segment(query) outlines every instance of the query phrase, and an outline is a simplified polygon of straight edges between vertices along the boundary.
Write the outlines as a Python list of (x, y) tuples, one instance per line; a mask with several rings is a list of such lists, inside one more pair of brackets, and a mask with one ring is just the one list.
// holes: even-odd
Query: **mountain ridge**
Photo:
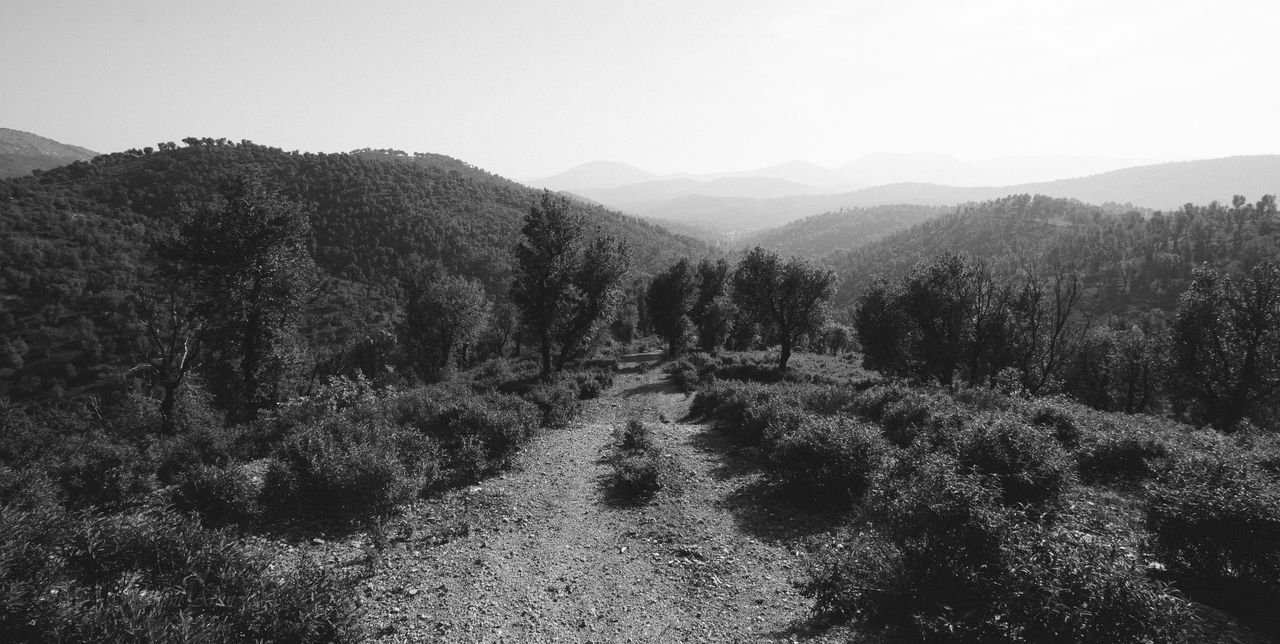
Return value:
[(67, 144), (26, 131), (0, 127), (0, 178), (20, 177), (36, 170), (46, 170), (95, 157), (98, 153), (79, 146)]

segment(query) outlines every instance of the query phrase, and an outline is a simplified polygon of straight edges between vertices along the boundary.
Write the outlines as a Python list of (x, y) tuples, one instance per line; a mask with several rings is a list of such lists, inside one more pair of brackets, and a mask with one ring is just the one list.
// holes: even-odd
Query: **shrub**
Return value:
[(1065, 447), (1074, 448), (1079, 444), (1083, 433), (1082, 429), (1074, 414), (1069, 411), (1065, 402), (1061, 401), (1043, 401), (1033, 408), (1029, 414), (1030, 421), (1033, 425), (1046, 428), (1051, 430), (1056, 440)]
[(669, 379), (680, 388), (683, 392), (690, 393), (696, 391), (703, 382), (698, 369), (695, 365), (688, 360), (683, 359), (673, 362), (668, 368)]
[(529, 390), (525, 398), (537, 406), (541, 411), (542, 425), (546, 427), (566, 427), (581, 411), (579, 391), (574, 383), (562, 379), (547, 383), (539, 384)]
[(691, 405), (690, 414), (716, 420), (729, 427), (739, 427), (744, 423), (746, 413), (750, 406), (778, 394), (776, 388), (754, 383), (717, 381), (700, 390)]
[(1156, 475), (1161, 461), (1170, 455), (1170, 448), (1166, 441), (1156, 433), (1127, 424), (1123, 427), (1110, 426), (1094, 435), (1081, 449), (1077, 457), (1081, 478), (1087, 483), (1134, 483), (1149, 479)]
[(638, 419), (631, 419), (617, 433), (617, 449), (632, 451), (646, 451), (654, 449), (656, 446), (652, 428)]
[(620, 499), (630, 501), (642, 501), (650, 498), (662, 488), (667, 477), (662, 455), (653, 451), (637, 451), (619, 454), (612, 460), (612, 474), (610, 479), (613, 492)]
[(283, 572), (268, 573), (273, 558), (249, 549), (226, 532), (205, 530), (196, 523), (167, 510), (155, 509), (106, 516), (47, 509), (32, 512), (7, 507), (0, 509), (0, 637), (5, 641), (117, 641), (122, 638), (143, 641), (357, 641), (360, 637), (348, 581), (313, 565), (284, 563)]
[(967, 473), (945, 456), (916, 450), (912, 459), (898, 460), (884, 484), (874, 487), (870, 500), (872, 525), (852, 535), (841, 550), (826, 555), (802, 586), (802, 592), (815, 599), (815, 608), (827, 615), (892, 626), (896, 640), (986, 642), (1167, 641), (1183, 633), (1188, 606), (1165, 589), (1147, 579), (1136, 556), (1137, 546), (1120, 535), (1095, 536), (1064, 526), (1036, 524), (1002, 508), (996, 491), (982, 477)]
[(538, 425), (540, 413), (536, 406), (515, 396), (493, 393), (478, 395), (469, 395), (456, 399), (452, 408), (444, 414), (448, 448), (456, 441), (470, 440), (482, 447), (486, 459), (491, 467), (505, 466), (513, 452), (532, 436)]
[(822, 616), (841, 620), (856, 619), (863, 622), (885, 624), (900, 624), (910, 620), (909, 606), (912, 590), (904, 565), (902, 552), (881, 534), (871, 531), (862, 531), (854, 534), (836, 550), (827, 550), (815, 557), (805, 577), (799, 584), (801, 595), (813, 598), (815, 612)]
[(982, 417), (972, 422), (961, 436), (957, 450), (958, 460), (961, 465), (993, 480), (1000, 492), (1001, 501), (1006, 504), (1028, 504), (1038, 509), (1055, 507), (1072, 483), (1072, 462), (1061, 446), (1043, 430), (1026, 424), (1021, 419), (1008, 414), (996, 414)]
[(438, 472), (440, 458), (434, 440), (411, 429), (395, 427), (378, 418), (361, 418), (344, 414), (293, 433), (278, 447), (266, 473), (263, 494), (274, 510), (287, 513), (308, 509), (326, 514), (371, 516), (385, 513), (409, 500), (434, 481)]
[(256, 457), (258, 449), (252, 436), (252, 428), (246, 425), (232, 426), (211, 425), (163, 438), (152, 444), (147, 452), (155, 464), (157, 476), (161, 483), (169, 484), (177, 480), (182, 473), (205, 466), (224, 467), (235, 461)]
[(931, 445), (944, 445), (950, 442), (967, 417), (955, 401), (946, 396), (917, 391), (911, 391), (885, 406), (881, 415), (880, 422), (889, 441), (901, 447), (910, 446), (920, 436), (925, 436)]
[(824, 498), (831, 498), (846, 502), (860, 498), (888, 459), (891, 447), (876, 428), (865, 423), (842, 417), (807, 416), (796, 430), (784, 433), (776, 441), (769, 455), (771, 466), (781, 479), (794, 487), (817, 494)]
[(1001, 632), (1005, 639), (1027, 642), (1162, 642), (1183, 641), (1188, 637), (1190, 606), (1166, 587), (1147, 579), (1142, 561), (1137, 555), (1137, 545), (1116, 534), (1092, 534), (1065, 527), (1045, 527), (1034, 524), (1021, 524), (1006, 539), (1002, 576), (983, 632)]
[(633, 418), (615, 432), (616, 439), (609, 460), (612, 471), (607, 480), (611, 493), (616, 500), (628, 502), (641, 502), (649, 500), (661, 489), (675, 487), (674, 471), (669, 461), (662, 455), (652, 428), (639, 420)]
[(100, 433), (66, 438), (59, 449), (60, 453), (54, 460), (49, 473), (61, 488), (67, 503), (74, 507), (122, 507), (138, 503), (141, 496), (154, 489), (152, 466), (133, 445), (115, 442)]
[(1174, 575), (1195, 595), (1268, 623), (1274, 628), (1280, 625), (1273, 608), (1280, 602), (1280, 483), (1248, 462), (1211, 455), (1186, 459), (1157, 480), (1152, 487), (1147, 501), (1146, 516), (1158, 553)]
[(20, 469), (0, 466), (0, 506), (9, 505), (18, 508), (29, 509), (59, 504), (61, 492), (41, 467), (29, 467)]
[(614, 380), (612, 372), (602, 368), (597, 368), (589, 370), (572, 372), (568, 377), (575, 383), (578, 390), (578, 398), (584, 400), (597, 398), (605, 391), (613, 386)]
[(178, 480), (172, 499), (174, 507), (181, 511), (198, 513), (206, 525), (214, 526), (251, 520), (257, 515), (260, 487), (243, 468), (234, 467), (200, 466), (183, 474)]
[(853, 398), (852, 407), (855, 412), (873, 422), (881, 422), (885, 410), (891, 405), (899, 401), (913, 391), (911, 388), (897, 384), (885, 384), (871, 387), (859, 393)]

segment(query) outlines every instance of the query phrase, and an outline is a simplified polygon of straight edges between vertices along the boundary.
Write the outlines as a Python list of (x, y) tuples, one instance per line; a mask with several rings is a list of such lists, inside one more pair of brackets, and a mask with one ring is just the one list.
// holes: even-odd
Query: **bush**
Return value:
[(172, 499), (173, 506), (180, 511), (198, 513), (206, 525), (215, 526), (252, 520), (258, 513), (258, 497), (262, 482), (255, 481), (244, 468), (235, 467), (201, 466), (183, 474), (178, 480)]
[(546, 427), (565, 427), (582, 411), (578, 387), (573, 383), (562, 379), (553, 382), (536, 385), (524, 396), (541, 410), (541, 424)]
[(61, 492), (41, 467), (29, 467), (21, 469), (0, 466), (0, 506), (12, 506), (16, 508), (27, 509), (57, 505), (61, 498)]
[(1137, 545), (1115, 534), (1096, 535), (1065, 527), (1047, 527), (1023, 523), (1008, 536), (1004, 549), (1005, 569), (983, 632), (999, 631), (1003, 639), (1026, 642), (1168, 642), (1189, 640), (1190, 606), (1164, 586), (1148, 579), (1141, 559), (1137, 555)]
[(276, 512), (294, 513), (305, 509), (325, 514), (373, 516), (383, 514), (410, 500), (437, 479), (440, 457), (435, 442), (429, 437), (407, 428), (396, 427), (379, 418), (363, 418), (345, 414), (298, 431), (286, 438), (276, 451), (266, 473), (263, 492), (264, 498)]
[(638, 419), (632, 419), (614, 433), (616, 438), (609, 460), (612, 471), (607, 481), (614, 499), (631, 503), (647, 501), (662, 489), (674, 487), (675, 481), (672, 466), (662, 454), (652, 428)]
[(653, 451), (645, 452), (638, 451), (619, 454), (612, 461), (611, 487), (615, 496), (620, 499), (633, 502), (646, 500), (652, 497), (664, 487), (664, 482), (667, 477), (662, 455)]
[(568, 379), (574, 382), (578, 390), (578, 399), (584, 400), (597, 398), (614, 385), (614, 378), (611, 371), (600, 368), (583, 371), (575, 371), (568, 375)]
[(617, 438), (617, 449), (631, 451), (648, 451), (656, 448), (655, 441), (652, 428), (638, 419), (631, 419), (620, 431), (616, 432)]
[(968, 415), (948, 396), (912, 391), (885, 406), (881, 415), (880, 422), (889, 441), (901, 447), (911, 446), (920, 436), (925, 436), (929, 444), (939, 446), (950, 443)]
[(898, 638), (910, 641), (1000, 642), (1168, 641), (1181, 634), (1188, 606), (1146, 577), (1136, 554), (1137, 546), (1120, 535), (1095, 536), (1071, 528), (1027, 522), (1023, 515), (1007, 511), (998, 501), (999, 493), (981, 477), (968, 473), (944, 456), (917, 451), (912, 460), (900, 459), (883, 485), (874, 487), (870, 500), (872, 525), (851, 536), (840, 550), (826, 554), (802, 586), (802, 593), (815, 599), (815, 608), (826, 615), (891, 626)]
[(673, 362), (668, 368), (669, 379), (680, 388), (683, 392), (690, 393), (696, 391), (703, 382), (698, 369), (695, 365), (688, 360), (684, 359)]
[(50, 473), (53, 479), (60, 487), (67, 503), (74, 507), (88, 507), (117, 508), (137, 504), (143, 495), (154, 490), (153, 467), (133, 445), (115, 442), (101, 433), (65, 438), (51, 467)]
[(477, 394), (465, 389), (434, 386), (418, 388), (398, 393), (384, 401), (379, 415), (388, 423), (410, 429), (438, 443), (440, 464), (456, 483), (469, 483), (489, 472), (507, 465), (513, 453), (533, 435), (543, 414), (535, 404), (513, 395), (494, 392)]
[(1273, 608), (1280, 603), (1280, 482), (1247, 462), (1211, 455), (1186, 459), (1155, 482), (1147, 500), (1146, 517), (1158, 553), (1174, 576), (1194, 595), (1268, 623), (1273, 629), (1280, 625)]
[(914, 389), (898, 384), (885, 384), (871, 387), (859, 393), (853, 398), (852, 407), (855, 412), (873, 422), (881, 422), (885, 411), (888, 407), (906, 397)]
[(1083, 434), (1082, 429), (1074, 414), (1067, 409), (1067, 404), (1061, 401), (1047, 401), (1040, 403), (1031, 410), (1029, 416), (1030, 421), (1033, 425), (1051, 430), (1056, 440), (1065, 447), (1072, 448), (1077, 447)]
[(1108, 483), (1135, 483), (1150, 479), (1157, 474), (1161, 461), (1170, 455), (1170, 448), (1166, 441), (1154, 432), (1126, 424), (1123, 428), (1112, 425), (1090, 437), (1088, 442), (1083, 445), (1077, 457), (1082, 480), (1089, 484)]
[(251, 426), (242, 425), (226, 427), (219, 424), (195, 429), (157, 440), (148, 450), (150, 458), (154, 461), (159, 481), (166, 484), (173, 483), (185, 472), (205, 466), (225, 467), (237, 460), (244, 460), (257, 456), (258, 449)]
[(109, 516), (46, 510), (32, 512), (0, 507), (0, 638), (4, 641), (117, 641), (125, 637), (140, 641), (356, 641), (360, 639), (349, 581), (304, 562), (282, 568), (286, 572), (268, 573), (273, 558), (249, 549), (225, 532), (204, 530), (192, 521), (160, 508)]
[(807, 416), (796, 430), (784, 433), (778, 438), (769, 454), (771, 467), (783, 481), (799, 489), (843, 502), (854, 501), (862, 496), (886, 462), (892, 449), (876, 427), (847, 418), (837, 417)]
[(972, 422), (962, 435), (957, 448), (958, 460), (961, 465), (991, 479), (1000, 491), (1001, 501), (1007, 505), (1028, 504), (1040, 510), (1056, 507), (1073, 482), (1072, 471), (1073, 463), (1060, 445), (1043, 430), (1026, 424), (1019, 418), (1008, 414), (987, 415)]

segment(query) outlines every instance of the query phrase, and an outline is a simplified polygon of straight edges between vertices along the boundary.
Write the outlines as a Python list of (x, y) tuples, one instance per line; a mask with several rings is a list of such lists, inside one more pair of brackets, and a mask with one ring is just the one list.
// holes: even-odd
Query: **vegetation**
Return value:
[(733, 279), (733, 299), (743, 312), (760, 326), (780, 347), (778, 366), (780, 371), (785, 371), (792, 351), (802, 337), (819, 329), (826, 318), (827, 312), (825, 306), (834, 292), (837, 280), (833, 272), (806, 260), (794, 257), (784, 264), (778, 254), (757, 247), (746, 255), (735, 269)]
[(543, 379), (549, 379), (553, 370), (552, 353), (557, 350), (554, 371), (562, 371), (568, 363), (580, 356), (619, 303), (622, 285), (631, 264), (628, 247), (608, 237), (599, 237), (589, 242), (584, 239), (584, 222), (571, 214), (568, 199), (545, 191), (539, 203), (530, 210), (523, 229), (524, 238), (516, 249), (517, 266), (510, 296), (521, 312), (521, 318), (540, 345)]
[(676, 488), (673, 469), (658, 445), (651, 427), (637, 419), (631, 419), (617, 433), (613, 452), (610, 456), (611, 474), (609, 480), (612, 494), (617, 500), (628, 503), (641, 503), (652, 499), (660, 490)]
[[(1280, 447), (1274, 433), (1280, 380), (1274, 198), (1125, 215), (1071, 201), (1019, 196), (971, 206), (831, 259), (838, 271), (758, 247), (738, 259), (698, 258), (706, 249), (623, 217), (526, 189), (445, 157), (368, 150), (346, 155), (294, 155), (253, 144), (195, 140), (113, 155), (0, 184), (0, 637), (14, 641), (186, 640), (359, 641), (352, 590), (360, 578), (286, 553), (278, 536), (311, 524), (344, 531), (380, 523), (422, 498), (499, 473), (537, 432), (563, 426), (613, 384), (612, 361), (590, 359), (665, 344), (672, 380), (694, 394), (690, 414), (711, 423), (760, 474), (761, 499), (816, 508), (833, 526), (802, 546), (817, 551), (804, 590), (821, 616), (884, 628), (891, 637), (928, 641), (1166, 641), (1200, 636), (1196, 604), (1214, 605), (1237, 621), (1274, 632), (1280, 582)], [(618, 501), (644, 501), (682, 481), (652, 426), (634, 420), (620, 429), (608, 456), (608, 487)], [(858, 305), (831, 317), (830, 302)]]

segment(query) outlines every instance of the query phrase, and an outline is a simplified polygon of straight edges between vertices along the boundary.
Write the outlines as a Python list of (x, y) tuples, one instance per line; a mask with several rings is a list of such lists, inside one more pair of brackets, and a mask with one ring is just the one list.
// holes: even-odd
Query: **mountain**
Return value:
[(616, 188), (626, 185), (658, 180), (658, 175), (624, 163), (612, 161), (596, 161), (576, 166), (559, 174), (528, 182), (532, 185), (553, 190), (583, 191)]
[(1204, 263), (1229, 269), (1247, 269), (1261, 260), (1280, 258), (1280, 224), (1275, 197), (1254, 194), (1258, 201), (1242, 200), (1232, 204), (1186, 205), (1167, 213), (1091, 205), (1078, 200), (1026, 194), (1012, 195), (978, 203), (965, 204), (945, 214), (855, 248), (830, 254), (823, 260), (835, 267), (842, 280), (836, 303), (847, 307), (879, 277), (897, 279), (907, 274), (915, 264), (952, 251), (985, 261), (998, 272), (1008, 273), (1031, 268), (1042, 272), (1056, 265), (1080, 272), (1090, 304), (1101, 312), (1122, 314), (1173, 310), (1195, 267)]
[(652, 204), (688, 196), (717, 197), (758, 199), (823, 193), (820, 188), (783, 179), (766, 177), (724, 177), (711, 180), (700, 180), (688, 178), (672, 179), (639, 183), (611, 189), (579, 190), (575, 192), (595, 201), (626, 211), (643, 211)]
[(931, 183), (955, 186), (1003, 186), (1091, 175), (1138, 165), (1140, 161), (1098, 157), (1058, 155), (1002, 157), (969, 161), (963, 161), (947, 155), (926, 153), (902, 154), (880, 153), (867, 156), (839, 167), (834, 171), (848, 181), (856, 181), (864, 185), (875, 186), (896, 183)]
[(690, 178), (697, 178), (708, 180), (730, 177), (756, 177), (778, 179), (820, 188), (831, 188), (848, 190), (867, 185), (865, 182), (851, 183), (849, 179), (838, 172), (806, 161), (795, 160), (771, 166), (751, 170), (715, 173), (706, 175), (690, 175)]
[(65, 144), (27, 132), (0, 127), (0, 178), (16, 177), (28, 174), (35, 170), (45, 170), (96, 157), (97, 153), (84, 148)]
[(840, 250), (851, 249), (874, 241), (884, 236), (926, 220), (952, 212), (954, 208), (944, 206), (884, 205), (867, 208), (849, 209), (821, 214), (794, 221), (784, 226), (748, 234), (737, 240), (742, 247), (761, 246), (776, 250), (785, 255), (796, 255), (818, 257)]
[(1225, 201), (1238, 194), (1252, 197), (1280, 192), (1280, 155), (1257, 155), (1138, 166), (1084, 177), (995, 187), (963, 187), (924, 183), (896, 183), (836, 194), (806, 195), (757, 199), (701, 197), (694, 199), (682, 197), (625, 209), (634, 214), (697, 225), (723, 231), (746, 231), (776, 226), (816, 213), (893, 204), (951, 205), (995, 199), (1010, 194), (1040, 194), (1053, 197), (1072, 198), (1096, 204), (1117, 203), (1143, 208), (1166, 210), (1175, 209), (1185, 203), (1205, 203), (1215, 200)]
[[(246, 142), (191, 138), (177, 144), (107, 155), (17, 179), (0, 180), (0, 322), (0, 352), (22, 365), (18, 372), (0, 365), (0, 396), (8, 386), (30, 393), (90, 388), (117, 376), (127, 367), (138, 338), (130, 301), (154, 278), (153, 243), (173, 231), (188, 205), (207, 203), (238, 176), (254, 173), (309, 209), (313, 238), (312, 255), (328, 280), (304, 325), (314, 346), (336, 346), (389, 326), (397, 308), (401, 281), (424, 260), (481, 281), (491, 299), (505, 299), (511, 279), (514, 250), (525, 216), (540, 192), (447, 156), (363, 150), (347, 154), (294, 153)], [(707, 245), (671, 233), (653, 224), (579, 202), (574, 208), (594, 229), (629, 241), (637, 273), (652, 273), (683, 257), (697, 257), (710, 253)]]

